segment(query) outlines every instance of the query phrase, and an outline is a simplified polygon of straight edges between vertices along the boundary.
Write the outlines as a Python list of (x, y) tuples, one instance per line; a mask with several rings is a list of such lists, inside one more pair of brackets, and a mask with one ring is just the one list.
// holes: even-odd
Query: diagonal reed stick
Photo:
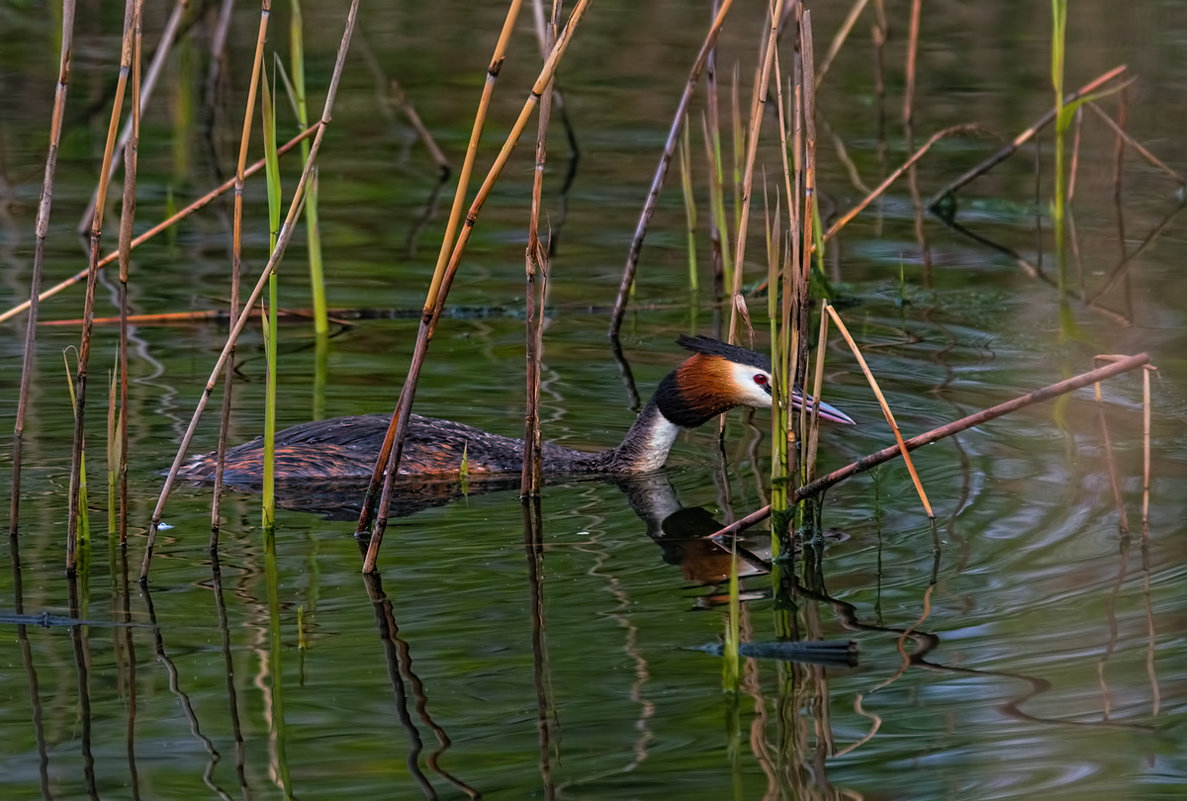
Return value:
[[(220, 196), (233, 188), (237, 179), (232, 177), (203, 196), (131, 240), (129, 247), (133, 249), (201, 209)], [(89, 271), (84, 269), (37, 295), (36, 300), (39, 303), (86, 279)], [(317, 134), (323, 125), (319, 121), (294, 137), (278, 149), (278, 154), (283, 155), (291, 151), (306, 139)], [(32, 307), (33, 300), (21, 303), (0, 314), (0, 323), (4, 322)], [(97, 268), (101, 269), (117, 260), (119, 254), (117, 250), (108, 253), (98, 261)], [(244, 171), (244, 177), (250, 177), (264, 168), (265, 162), (261, 158)]]
[[(904, 448), (909, 451), (1033, 404), (1044, 401), (1137, 368), (1149, 363), (1149, 354), (1142, 353), (1122, 358), (1108, 365), (1048, 386), (949, 423), (905, 441)], [(818, 494), (849, 477), (891, 460), (900, 453), (900, 446), (896, 444), (869, 455), (798, 488), (794, 494), (794, 502)], [(748, 528), (770, 515), (770, 505), (753, 512), (709, 536), (722, 537)]]

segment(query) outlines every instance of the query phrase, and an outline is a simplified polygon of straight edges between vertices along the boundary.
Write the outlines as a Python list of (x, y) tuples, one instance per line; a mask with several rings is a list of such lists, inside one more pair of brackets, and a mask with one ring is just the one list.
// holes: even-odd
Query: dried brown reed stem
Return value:
[(868, 195), (831, 225), (822, 238), (826, 243), (855, 217), (881, 195), (905, 173), (921, 159), (936, 142), (949, 136), (960, 135), (970, 135), (980, 132), (979, 128), (973, 124), (963, 124), (942, 129), (931, 136), (926, 143), (917, 150)]
[[(799, 211), (801, 243), (797, 250), (800, 255), (798, 282), (794, 286), (795, 297), (792, 317), (794, 328), (795, 348), (791, 356), (789, 380), (794, 384), (802, 384), (807, 369), (808, 355), (808, 336), (810, 317), (810, 297), (809, 293), (813, 248), (813, 234), (817, 223), (816, 182), (816, 120), (814, 65), (814, 51), (810, 13), (800, 5), (796, 6), (800, 17), (800, 119), (803, 131), (797, 137), (801, 147), (802, 205)], [(810, 434), (806, 405), (801, 407), (798, 422), (790, 427), (802, 441)]]
[[(1008, 158), (1021, 146), (1032, 139), (1041, 130), (1054, 120), (1057, 113), (1054, 106), (1029, 127), (993, 154), (941, 189), (926, 206), (935, 212), (936, 207), (963, 187)], [(1065, 106), (1109, 83), (1124, 73), (1128, 67), (1124, 65), (1120, 65), (1104, 73), (1065, 97), (1064, 102)]]
[(819, 68), (815, 70), (815, 77), (814, 84), (815, 88), (819, 88), (833, 61), (854, 27), (858, 18), (869, 0), (856, 0), (834, 37), (825, 55)]
[[(165, 25), (148, 69), (144, 76), (137, 107), (133, 111), (137, 115), (142, 112), (150, 99), (158, 79), (168, 61), (189, 4), (189, 0), (176, 0), (174, 7)], [(133, 134), (133, 123), (130, 118), (120, 132), (113, 158), (108, 168), (107, 180), (110, 181), (119, 167), (127, 144)], [(91, 224), (98, 200), (98, 190), (92, 193), (89, 204), (78, 222), (77, 230), (80, 235), (84, 235)]]
[[(491, 100), (505, 57), (507, 47), (522, 5), (522, 0), (511, 0), (488, 66), (482, 93), (475, 113), (475, 117), (438, 256), (422, 310), (422, 323), (417, 342), (419, 346), (426, 325), (425, 321), (430, 318), (440, 292), (450, 253), (455, 243), (457, 230)], [(365, 495), (355, 533), (356, 538), (361, 539), (371, 524), (374, 504), (395, 445), (396, 451), (392, 471), (397, 471), (404, 438), (404, 426), (398, 421), (405, 420), (411, 409), (411, 393), (415, 386), (424, 354), (419, 356), (414, 352), (408, 375), (402, 388)]]
[(130, 135), (125, 146), (124, 165), (124, 186), (118, 244), (119, 262), (119, 292), (120, 320), (119, 343), (119, 382), (120, 386), (118, 427), (119, 451), (118, 477), (119, 511), (118, 527), (120, 547), (126, 549), (127, 527), (128, 407), (128, 283), (132, 235), (135, 213), (141, 102), (142, 9), (137, 6), (134, 23), (132, 86)]
[(737, 342), (739, 317), (745, 317), (748, 329), (749, 323), (747, 309), (741, 292), (743, 268), (750, 211), (750, 201), (753, 188), (754, 168), (767, 95), (778, 43), (779, 27), (784, 5), (783, 0), (773, 0), (768, 10), (769, 22), (767, 36), (752, 96), (739, 202), (736, 210), (739, 215), (735, 239), (733, 286), (730, 290), (730, 323), (728, 331), (728, 342)]
[[(1123, 316), (1119, 317), (1113, 312), (1099, 305), (1100, 298), (1111, 290), (1126, 277), (1140, 255), (1161, 237), (1175, 217), (1183, 211), (1184, 205), (1180, 204), (1172, 209), (1143, 239), (1131, 252), (1123, 253), (1117, 264), (1099, 288), (1084, 299), (1089, 308), (1116, 319), (1126, 325), (1131, 324), (1132, 320)], [(1052, 281), (1040, 273), (1037, 277), (1049, 283)]]
[[(428, 304), (428, 296), (407, 378), (401, 392), (399, 405), (394, 413), (376, 465), (377, 474), (387, 465), (380, 510), (376, 518), (363, 568), (364, 572), (372, 572), (387, 522), (387, 513), (393, 491), (417, 380), (431, 337), (442, 312), (449, 289), (458, 268), (481, 209), (502, 172), (547, 84), (555, 74), (557, 67), (588, 8), (590, 0), (579, 0), (548, 58), (542, 68), (522, 109), (468, 211), (465, 226), (458, 236), (444, 271), (440, 276), (434, 274), (435, 291), (431, 286), (429, 295), (435, 300), (430, 311)], [(365, 500), (365, 507), (369, 505), (377, 475), (373, 475), (373, 481)]]
[[(871, 192), (853, 207), (838, 218), (822, 236), (822, 241), (826, 243), (880, 196), (926, 154), (929, 149), (940, 139), (955, 135), (971, 135), (981, 131), (975, 124), (964, 124), (946, 128), (937, 132)], [(752, 293), (764, 291), (769, 287), (765, 281), (753, 288)], [(810, 242), (807, 246), (809, 255), (815, 252), (815, 244)], [(975, 236), (970, 232), (964, 232), (968, 235)]]
[[(1121, 483), (1121, 476), (1117, 471), (1117, 458), (1113, 456), (1112, 439), (1109, 435), (1109, 421), (1105, 416), (1105, 402), (1100, 390), (1100, 382), (1092, 384), (1092, 390), (1097, 400), (1097, 413), (1100, 420), (1100, 440), (1104, 444), (1105, 460), (1105, 470), (1109, 475), (1109, 486), (1112, 490), (1113, 504), (1117, 509), (1117, 525), (1123, 535), (1129, 535), (1129, 514), (1125, 514), (1125, 501), (1122, 496)], [(1097, 356), (1093, 361), (1099, 362), (1103, 358), (1116, 358), (1111, 356)]]
[(27, 322), (16, 418), (14, 423), (12, 461), (13, 465), (11, 489), (9, 534), (15, 537), (19, 529), (19, 512), (23, 435), (34, 368), (39, 295), (53, 194), (54, 179), (61, 137), (63, 115), (68, 89), (68, 83), (73, 42), (74, 0), (64, 0), (62, 8), (62, 26), (59, 70), (51, 119), (43, 183), (35, 225), (35, 242), (32, 275), (30, 281), (30, 299), (26, 304), (30, 311)]
[[(276, 245), (249, 296), (243, 305), (247, 308), (253, 307), (267, 283), (270, 275), (276, 269), (295, 230), (294, 225), (302, 209), (314, 165), (329, 124), (352, 34), (357, 20), (358, 0), (351, 1), (322, 112), (310, 150), (288, 211), (277, 237)], [(229, 334), (228, 339), (214, 365), (165, 481), (153, 513), (141, 569), (140, 582), (146, 583), (153, 550), (166, 500), (191, 441), (199, 420), (211, 396), (220, 373), (227, 363), (230, 351), (251, 315), (241, 313)]]
[[(223, 194), (234, 187), (236, 179), (231, 178), (208, 193), (131, 240), (129, 248), (134, 249), (155, 236), (198, 211)], [(57, 294), (87, 278), (89, 269), (84, 269), (44, 291), (39, 293), (35, 300), (41, 302)], [(317, 134), (322, 124), (318, 122), (294, 137), (277, 150), (279, 156), (291, 151), (306, 139)], [(0, 324), (32, 307), (34, 300), (21, 302), (0, 315)], [(118, 250), (113, 250), (100, 259), (96, 267), (100, 269), (116, 261), (118, 257)], [(244, 173), (245, 178), (254, 175), (265, 167), (262, 159), (250, 165)]]
[(902, 454), (905, 463), (929, 519), (935, 516), (912, 460), (904, 444), (903, 438), (889, 405), (863, 355), (841, 318), (832, 305), (826, 302), (824, 305), (829, 315), (847, 343), (867, 380), (894, 435)]
[(451, 171), (451, 167), (449, 161), (420, 117), (413, 104), (409, 101), (397, 80), (393, 78), (389, 82), (389, 92), (393, 101), (400, 109), (435, 163), (438, 167), (442, 179), (447, 178)]
[[(270, 0), (262, 1), (251, 76), (245, 106), (240, 145), (234, 182), (229, 317), (228, 330), (235, 330), (240, 312), (239, 293), (241, 266), (243, 193), (247, 157), (265, 44), (270, 14)], [(224, 387), (221, 403), (220, 426), (216, 449), (215, 469), (210, 518), (210, 550), (217, 550), (220, 527), (220, 510), (227, 437), (230, 425), (233, 396), (233, 370), (228, 370), (224, 377)], [(228, 358), (233, 363), (236, 344), (231, 340)]]
[[(1047, 400), (1148, 364), (1149, 354), (1142, 353), (1126, 357), (1107, 365), (1040, 389), (965, 417), (907, 440), (901, 446), (897, 444), (869, 455), (798, 488), (794, 494), (794, 502), (818, 494), (845, 479), (891, 460), (903, 450), (910, 451), (1030, 405)], [(771, 513), (768, 505), (753, 512), (714, 533), (713, 537), (725, 536), (747, 528), (764, 519)]]
[(356, 45), (375, 81), (377, 106), (381, 110), (388, 121), (395, 123), (394, 106), (400, 110), (428, 152), (431, 160), (437, 165), (441, 179), (447, 178), (452, 169), (448, 160), (397, 80), (387, 76), (363, 32), (358, 32)]
[(79, 515), (85, 511), (80, 508), (80, 496), (85, 429), (85, 407), (95, 293), (102, 228), (103, 208), (109, 183), (110, 169), (128, 77), (132, 67), (132, 55), (134, 40), (134, 19), (140, 12), (141, 0), (126, 0), (124, 26), (119, 71), (98, 187), (96, 212), (93, 216), (90, 237), (90, 257), (84, 303), (82, 327), (75, 383), (76, 399), (70, 485), (69, 515), (66, 548), (66, 571), (73, 576), (76, 567)]
[(1124, 144), (1130, 147), (1149, 163), (1166, 174), (1172, 179), (1181, 185), (1187, 185), (1187, 179), (1164, 163), (1131, 136), (1096, 103), (1089, 100), (1085, 105), (1099, 116), (1115, 133)]
[[(541, 433), (539, 423), (540, 379), (542, 348), (543, 308), (548, 278), (548, 250), (539, 239), (539, 220), (554, 83), (550, 80), (541, 94), (527, 246), (525, 252), (526, 283), (525, 292), (525, 344), (526, 380), (524, 451), (520, 491), (522, 500), (540, 496), (542, 483)], [(554, 3), (550, 25), (537, 26), (545, 56), (552, 48), (558, 35), (559, 3)], [(534, 0), (533, 9), (542, 17), (542, 0)]]
[(676, 108), (666, 141), (634, 234), (622, 275), (608, 333), (611, 338), (616, 338), (622, 323), (646, 233), (658, 202), (679, 138), (680, 129), (685, 124), (692, 93), (707, 62), (725, 18), (733, 4), (733, 0), (724, 0), (708, 31), (691, 69), (683, 92)]
[(922, 0), (912, 0), (912, 5), (909, 23), (905, 81), (902, 111), (902, 118), (905, 125), (909, 127), (913, 117), (913, 107), (915, 88), (915, 79)]

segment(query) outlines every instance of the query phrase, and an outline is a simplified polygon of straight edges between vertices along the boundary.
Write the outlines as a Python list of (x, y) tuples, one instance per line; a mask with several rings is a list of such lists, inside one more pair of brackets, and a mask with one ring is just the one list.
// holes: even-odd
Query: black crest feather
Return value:
[(734, 345), (729, 344), (710, 337), (700, 335), (690, 336), (681, 334), (677, 339), (677, 343), (687, 350), (704, 355), (721, 357), (733, 362), (759, 368), (769, 373), (772, 368), (769, 356)]

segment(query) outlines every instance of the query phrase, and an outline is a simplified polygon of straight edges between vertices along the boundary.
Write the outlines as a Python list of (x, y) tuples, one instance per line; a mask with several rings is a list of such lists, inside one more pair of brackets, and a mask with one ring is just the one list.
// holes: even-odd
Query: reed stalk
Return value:
[(711, 217), (711, 237), (715, 250), (714, 291), (724, 298), (726, 286), (733, 286), (733, 265), (731, 252), (729, 227), (725, 215), (723, 165), (721, 155), (721, 136), (718, 123), (714, 122), (716, 105), (714, 101), (710, 106), (710, 112), (702, 121), (708, 168)]
[(73, 575), (76, 568), (77, 525), (83, 510), (80, 506), (80, 492), (84, 483), (82, 454), (85, 429), (85, 406), (96, 287), (104, 205), (109, 183), (110, 169), (128, 77), (132, 67), (132, 54), (134, 42), (134, 20), (139, 13), (142, 0), (126, 0), (119, 72), (98, 186), (96, 211), (93, 217), (90, 236), (90, 256), (75, 384), (76, 404), (71, 470), (71, 485), (66, 552), (66, 573)]
[[(536, 80), (529, 95), (468, 211), (467, 223), (458, 236), (444, 271), (439, 277), (435, 274), (426, 303), (408, 375), (401, 392), (399, 405), (394, 413), (382, 446), (364, 504), (364, 515), (369, 515), (375, 488), (386, 467), (380, 513), (376, 518), (363, 568), (364, 572), (372, 572), (387, 522), (387, 511), (389, 507), (418, 376), (433, 332), (442, 312), (448, 292), (480, 212), (502, 172), (546, 86), (553, 76), (589, 5), (589, 0), (579, 0)], [(428, 303), (429, 296), (433, 298), (431, 310)]]
[[(229, 331), (235, 331), (240, 319), (239, 289), (241, 270), (241, 241), (243, 190), (246, 173), (245, 168), (256, 101), (256, 91), (261, 82), (263, 53), (270, 16), (270, 0), (262, 0), (252, 71), (245, 107), (235, 178), (233, 184), (234, 192), (229, 310)], [(217, 549), (220, 526), (220, 509), (227, 436), (229, 430), (233, 397), (233, 372), (228, 370), (224, 380), (218, 441), (216, 448), (215, 471), (211, 503), (211, 529), (210, 550)], [(228, 358), (233, 363), (235, 351), (235, 337), (228, 336)], [(267, 154), (263, 161), (266, 168), (269, 160)]]
[[(542, 485), (541, 435), (539, 422), (540, 376), (542, 349), (543, 312), (548, 276), (548, 250), (539, 239), (539, 220), (554, 83), (550, 80), (541, 94), (529, 221), (528, 242), (525, 252), (526, 285), (525, 290), (525, 339), (526, 387), (524, 448), (521, 478), (521, 500), (539, 497)], [(553, 48), (558, 32), (559, 4), (554, 4), (551, 23), (544, 28), (543, 43), (545, 54)], [(538, 1), (533, 8), (543, 11)]]
[(699, 288), (697, 269), (696, 234), (697, 218), (696, 201), (693, 189), (690, 137), (690, 120), (686, 118), (682, 130), (679, 153), (682, 195), (686, 222), (686, 238), (688, 258), (688, 283), (694, 306)]
[[(522, 0), (511, 0), (488, 66), (482, 93), (478, 103), (471, 132), (438, 256), (422, 310), (422, 321), (417, 340), (418, 347), (424, 339), (423, 350), (428, 351), (425, 320), (431, 316), (447, 270), (450, 253), (456, 242), (456, 234), (492, 96), (504, 61), (507, 47), (522, 5)], [(415, 383), (419, 376), (420, 365), (415, 351), (395, 409), (363, 501), (355, 534), (357, 539), (363, 538), (371, 525), (374, 505), (394, 447), (396, 452), (390, 472), (397, 473), (404, 439), (404, 420), (410, 412)]]
[[(267, 366), (265, 401), (264, 452), (262, 501), (262, 524), (266, 531), (273, 527), (275, 519), (274, 467), (275, 453), (278, 340), (278, 277), (276, 271), (272, 271), (268, 280), (269, 299), (262, 315), (263, 334)], [(276, 140), (275, 105), (266, 75), (261, 75), (262, 132), (266, 164), (266, 178), (269, 216), (269, 251), (275, 249), (279, 232), (282, 196)], [(311, 194), (316, 184), (316, 178), (312, 176), (307, 188)]]
[(67, 94), (71, 52), (73, 44), (74, 0), (63, 0), (61, 27), (60, 60), (50, 127), (43, 182), (35, 225), (35, 239), (32, 275), (30, 280), (29, 313), (27, 323), (16, 416), (13, 430), (12, 473), (9, 534), (14, 538), (19, 530), (19, 515), (23, 435), (35, 363), (36, 330), (38, 318), (40, 288), (53, 194), (54, 179), (61, 137), (62, 121)]
[[(308, 198), (305, 203), (305, 218), (309, 261), (310, 289), (313, 301), (315, 333), (319, 340), (328, 337), (329, 327), (325, 290), (324, 269), (318, 219), (318, 183), (315, 177), (310, 185)], [(300, 0), (290, 0), (290, 66), (298, 123), (302, 129), (308, 126), (303, 37), (303, 18)], [(308, 159), (308, 140), (301, 145), (303, 159)]]
[[(72, 476), (71, 486), (72, 494), (77, 495), (78, 501), (77, 513), (76, 517), (72, 515), (71, 525), (75, 527), (77, 533), (75, 539), (77, 543), (84, 543), (89, 541), (89, 528), (86, 475), (85, 466), (85, 442), (79, 450), (78, 456), (80, 468), (77, 478)], [(79, 412), (78, 397), (69, 362), (64, 351), (63, 358), (66, 375), (66, 380), (73, 413), (77, 419)], [(73, 576), (72, 570), (67, 574)]]
[(118, 426), (118, 459), (117, 472), (119, 503), (118, 534), (121, 548), (126, 550), (128, 508), (127, 487), (128, 453), (128, 287), (131, 245), (136, 206), (136, 195), (141, 108), (141, 90), (142, 18), (141, 9), (137, 6), (134, 22), (132, 86), (130, 133), (124, 148), (124, 183), (118, 244), (119, 264), (119, 297), (120, 315), (118, 376), (120, 385)]
[[(737, 221), (733, 262), (735, 267), (730, 297), (730, 319), (728, 342), (737, 343), (739, 317), (746, 313), (745, 301), (741, 292), (742, 276), (749, 219), (754, 167), (766, 96), (778, 41), (779, 21), (782, 16), (783, 0), (773, 0), (769, 13), (770, 21), (767, 38), (752, 98), (743, 169), (736, 189), (739, 208), (734, 208)], [(735, 130), (735, 149), (739, 143), (738, 134)], [(738, 115), (735, 109), (735, 128)], [(735, 156), (735, 174), (737, 171), (737, 162)], [(736, 101), (737, 93), (736, 88), (734, 94)]]
[[(244, 304), (244, 308), (251, 308), (259, 298), (269, 275), (277, 268), (292, 235), (297, 217), (302, 209), (305, 192), (331, 116), (352, 34), (357, 20), (358, 0), (351, 0), (321, 116), (314, 135), (314, 140), (274, 248), (258, 280)], [(164, 506), (202, 414), (214, 390), (215, 384), (228, 359), (231, 350), (247, 321), (249, 315), (243, 314), (238, 317), (204, 387), (164, 483), (152, 516), (141, 568), (140, 582), (145, 585)]]

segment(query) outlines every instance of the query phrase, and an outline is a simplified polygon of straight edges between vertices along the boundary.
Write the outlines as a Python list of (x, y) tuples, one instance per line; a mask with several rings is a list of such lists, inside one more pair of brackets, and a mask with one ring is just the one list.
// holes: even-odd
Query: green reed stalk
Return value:
[[(328, 316), (325, 292), (324, 269), (318, 220), (318, 182), (315, 176), (310, 184), (304, 209), (309, 257), (310, 287), (313, 303), (315, 332), (320, 339), (329, 335)], [(290, 64), (298, 121), (302, 129), (308, 126), (303, 39), (303, 19), (300, 0), (290, 0), (291, 15), (290, 30)], [(302, 143), (302, 158), (308, 159), (309, 145), (307, 140)]]
[(1067, 197), (1065, 136), (1078, 105), (1065, 105), (1063, 92), (1064, 80), (1067, 10), (1067, 0), (1052, 0), (1052, 15), (1053, 19), (1051, 76), (1055, 99), (1055, 166), (1053, 206), (1052, 210), (1057, 270), (1057, 285), (1060, 298), (1061, 331), (1065, 339), (1075, 334), (1075, 325), (1067, 292), (1067, 260), (1065, 234), (1065, 209)]
[[(71, 526), (77, 530), (75, 541), (80, 545), (89, 541), (89, 530), (85, 461), (85, 447), (80, 443), (77, 454), (78, 468), (77, 474), (71, 477), (73, 495), (73, 487), (77, 486), (77, 516), (71, 522)], [(76, 417), (79, 413), (79, 405), (74, 381), (69, 363), (64, 350), (63, 359), (66, 371), (67, 384), (73, 412)]]
[[(239, 287), (241, 270), (243, 187), (247, 176), (246, 163), (255, 107), (257, 86), (261, 83), (263, 53), (271, 10), (270, 0), (262, 0), (250, 82), (244, 110), (236, 172), (231, 184), (234, 188), (229, 305), (228, 340), (225, 350), (227, 359), (233, 361), (237, 334), (242, 328)], [(225, 455), (234, 392), (233, 371), (228, 370), (224, 382), (213, 490), (211, 494), (210, 547), (212, 551), (217, 549), (220, 526), (220, 511)], [(155, 511), (143, 562), (141, 580), (146, 579), (149, 557), (155, 538), (156, 525), (172, 479), (167, 478)], [(170, 476), (174, 475), (181, 462), (176, 458)], [(195, 419), (186, 435), (186, 441), (192, 435)], [(245, 311), (249, 311), (255, 297), (247, 303)]]
[(690, 293), (695, 296), (699, 290), (697, 270), (696, 237), (697, 216), (691, 169), (690, 122), (687, 118), (683, 127), (678, 153), (681, 178), (681, 184), (686, 220), (688, 261), (688, 277)]
[[(273, 270), (268, 279), (269, 299), (262, 316), (267, 366), (267, 376), (265, 406), (263, 499), (262, 520), (265, 529), (271, 529), (275, 519), (274, 466), (275, 432), (276, 428), (277, 330), (278, 277)], [(275, 105), (266, 76), (261, 76), (262, 123), (266, 166), (266, 177), (269, 213), (269, 252), (275, 250), (279, 232), (282, 200), (276, 137)]]
[(722, 287), (733, 287), (732, 255), (729, 230), (725, 215), (723, 165), (721, 153), (721, 138), (719, 129), (715, 126), (711, 126), (703, 119), (703, 124), (709, 170), (710, 206), (712, 210), (712, 221), (720, 247)]

